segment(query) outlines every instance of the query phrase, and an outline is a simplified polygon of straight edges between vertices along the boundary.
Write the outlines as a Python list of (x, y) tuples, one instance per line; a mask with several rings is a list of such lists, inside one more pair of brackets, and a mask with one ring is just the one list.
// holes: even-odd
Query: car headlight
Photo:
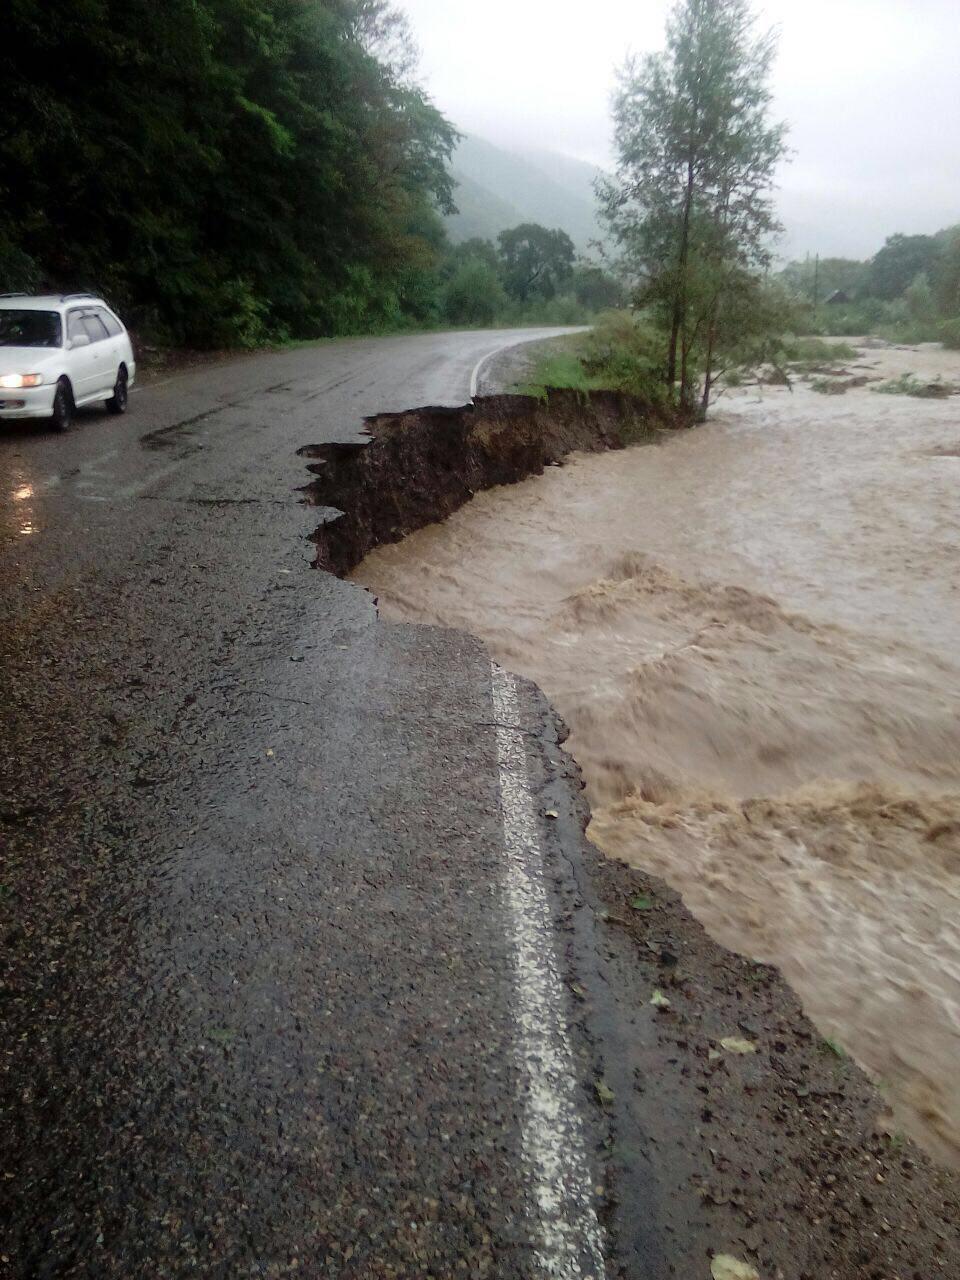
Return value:
[(7, 389), (17, 389), (35, 387), (42, 383), (43, 375), (38, 373), (30, 374), (14, 374), (0, 375), (0, 388)]

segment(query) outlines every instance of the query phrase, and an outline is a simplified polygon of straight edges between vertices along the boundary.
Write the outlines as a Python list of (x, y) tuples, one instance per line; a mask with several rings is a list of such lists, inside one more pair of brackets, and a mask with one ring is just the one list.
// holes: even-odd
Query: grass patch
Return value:
[(820, 337), (786, 335), (782, 340), (781, 346), (784, 360), (792, 364), (821, 364), (825, 362), (852, 360), (858, 355), (856, 349), (848, 343), (828, 341)]
[(847, 389), (847, 384), (833, 379), (821, 377), (811, 379), (810, 389), (815, 392), (826, 395), (844, 395)]
[(537, 359), (522, 392), (543, 398), (548, 388), (570, 389), (583, 393), (599, 390), (620, 391), (636, 397), (653, 406), (666, 405), (669, 397), (663, 380), (661, 363), (663, 339), (645, 319), (622, 311), (601, 314), (591, 331), (568, 338), (562, 348), (552, 347)]
[(593, 388), (584, 368), (580, 357), (573, 351), (552, 351), (543, 354), (537, 359), (531, 372), (529, 381), (520, 388), (521, 393), (544, 399), (547, 388), (570, 389), (585, 393)]
[(919, 398), (944, 399), (954, 394), (956, 389), (953, 384), (942, 381), (939, 377), (932, 381), (925, 382), (908, 372), (895, 379), (890, 379), (875, 386), (871, 389), (879, 394), (890, 395), (901, 395)]

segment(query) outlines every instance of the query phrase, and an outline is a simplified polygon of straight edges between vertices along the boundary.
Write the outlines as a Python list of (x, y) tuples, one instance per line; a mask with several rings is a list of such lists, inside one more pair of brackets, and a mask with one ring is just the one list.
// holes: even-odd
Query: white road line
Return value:
[(578, 1104), (574, 1059), (566, 1028), (566, 1001), (555, 952), (551, 913), (544, 882), (544, 866), (537, 807), (531, 792), (524, 737), (520, 727), (516, 678), (492, 663), (492, 689), (495, 714), (502, 818), (506, 855), (503, 888), (513, 952), (516, 987), (517, 1056), (522, 1078), (521, 1096), (523, 1157), (538, 1213), (536, 1258), (542, 1275), (557, 1280), (604, 1280), (603, 1235), (594, 1204), (591, 1171)]

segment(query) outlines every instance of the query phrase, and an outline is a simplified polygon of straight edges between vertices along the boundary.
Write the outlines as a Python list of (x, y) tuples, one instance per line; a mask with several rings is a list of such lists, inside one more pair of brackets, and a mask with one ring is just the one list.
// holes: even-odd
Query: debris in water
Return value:
[(603, 1079), (598, 1079), (595, 1083), (595, 1089), (598, 1100), (602, 1106), (606, 1108), (612, 1106), (615, 1095)]
[(727, 1254), (719, 1254), (713, 1258), (711, 1266), (711, 1274), (714, 1280), (760, 1280), (759, 1274), (755, 1268)]
[(742, 1038), (734, 1037), (728, 1037), (720, 1040), (721, 1047), (728, 1052), (735, 1054), (744, 1055), (756, 1052), (756, 1046), (754, 1042)]

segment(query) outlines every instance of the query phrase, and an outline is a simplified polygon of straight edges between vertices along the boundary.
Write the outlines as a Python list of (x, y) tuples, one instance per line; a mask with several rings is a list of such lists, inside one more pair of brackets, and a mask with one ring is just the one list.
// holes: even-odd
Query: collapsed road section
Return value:
[[(624, 1239), (644, 1212), (657, 1218), (656, 1242), (633, 1240), (634, 1275), (734, 1275), (819, 1280), (824, 1277), (953, 1276), (960, 1266), (958, 1181), (893, 1130), (883, 1099), (851, 1060), (821, 1038), (776, 970), (735, 955), (711, 941), (664, 882), (603, 858), (582, 839), (572, 869), (583, 909), (570, 917), (580, 1013), (603, 1057), (596, 1092), (614, 1128), (608, 1170), (615, 1238)], [(534, 475), (572, 450), (596, 450), (655, 440), (659, 422), (639, 404), (556, 391), (543, 400), (491, 396), (458, 410), (423, 409), (369, 419), (366, 442), (350, 448), (303, 450), (314, 462), (310, 498), (330, 512), (314, 536), (319, 566), (343, 575), (373, 548), (449, 515), (481, 489)], [(582, 802), (575, 811), (584, 830), (588, 816)]]
[(671, 419), (632, 397), (616, 392), (581, 393), (553, 390), (543, 400), (517, 395), (484, 396), (461, 408), (432, 407), (394, 414), (386, 413), (366, 420), (366, 438), (356, 443), (310, 446), (300, 449), (316, 479), (305, 490), (313, 503), (330, 509), (330, 515), (316, 532), (317, 566), (339, 574), (347, 572), (371, 549), (448, 515), (481, 490), (536, 474), (575, 450), (602, 450), (653, 439), (657, 427), (670, 425)]

